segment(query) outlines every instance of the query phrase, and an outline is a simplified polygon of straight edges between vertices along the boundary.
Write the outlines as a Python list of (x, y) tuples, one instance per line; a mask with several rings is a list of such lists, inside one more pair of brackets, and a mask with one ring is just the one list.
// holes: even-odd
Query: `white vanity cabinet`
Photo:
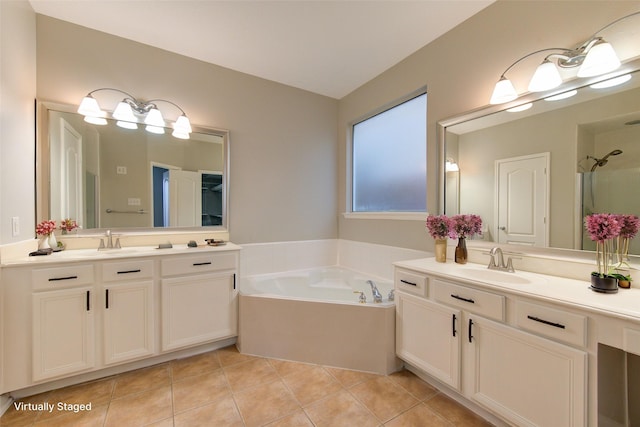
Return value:
[(0, 281), (1, 327), (4, 340), (1, 356), (3, 377), (1, 394), (29, 388), (35, 393), (47, 390), (50, 384), (81, 382), (99, 377), (101, 369), (108, 375), (228, 345), (237, 334), (237, 301), (236, 278), (239, 262), (239, 247), (229, 243), (223, 248), (179, 248), (162, 251), (142, 249), (142, 255), (132, 256), (111, 252), (105, 255), (91, 251), (82, 252), (76, 260), (70, 250), (58, 257), (54, 254), (44, 260), (29, 258), (10, 264), (3, 264)]
[(109, 365), (152, 355), (156, 352), (155, 345), (155, 319), (154, 312), (155, 288), (153, 279), (154, 269), (154, 261), (149, 259), (144, 260), (105, 262), (102, 266), (102, 292), (104, 304), (100, 307), (103, 313), (103, 346), (104, 364)]
[[(33, 381), (40, 381), (45, 379), (58, 377), (90, 369), (95, 365), (94, 349), (95, 335), (95, 309), (93, 289), (93, 265), (75, 265), (73, 266), (32, 270), (32, 329), (31, 334), (33, 351), (31, 355)], [(10, 340), (7, 345), (11, 346)]]
[[(586, 317), (519, 299), (511, 295), (485, 290), (458, 280), (396, 266), (395, 271), (396, 307), (396, 355), (413, 367), (446, 384), (464, 396), (511, 424), (519, 426), (587, 426), (587, 352), (583, 348), (586, 344)], [(425, 283), (424, 290), (417, 292), (413, 283)]]
[(225, 338), (237, 335), (237, 286), (236, 282), (237, 256), (233, 254), (207, 254), (196, 257), (182, 257), (166, 258), (161, 261), (162, 281), (161, 287), (162, 297), (161, 317), (162, 321), (162, 351), (168, 351), (212, 340)]

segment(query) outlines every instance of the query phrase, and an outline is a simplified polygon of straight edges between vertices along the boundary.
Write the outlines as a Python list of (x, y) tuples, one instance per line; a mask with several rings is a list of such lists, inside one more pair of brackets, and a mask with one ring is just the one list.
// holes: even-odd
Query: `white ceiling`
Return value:
[(242, 72), (338, 99), (346, 95), (489, 5), (495, 0), (342, 0), (236, 1), (199, 0), (29, 0), (37, 13), (63, 20)]

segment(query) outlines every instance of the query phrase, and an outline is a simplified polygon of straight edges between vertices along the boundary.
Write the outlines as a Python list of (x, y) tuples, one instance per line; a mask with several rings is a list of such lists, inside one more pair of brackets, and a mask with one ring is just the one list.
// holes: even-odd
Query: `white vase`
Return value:
[(58, 247), (57, 240), (54, 233), (52, 232), (49, 236), (49, 245), (51, 249), (56, 250)]
[(45, 236), (41, 236), (38, 245), (38, 249), (49, 249), (51, 248), (49, 242), (49, 236), (47, 235), (43, 235)]

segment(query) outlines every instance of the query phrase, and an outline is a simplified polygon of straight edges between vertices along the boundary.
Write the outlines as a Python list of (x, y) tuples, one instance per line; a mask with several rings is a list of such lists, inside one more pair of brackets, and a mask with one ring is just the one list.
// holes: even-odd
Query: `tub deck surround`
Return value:
[[(385, 374), (396, 371), (399, 367), (395, 354), (395, 303), (388, 301), (388, 291), (392, 289), (392, 283), (343, 268), (324, 268), (242, 278), (239, 300), (239, 331), (238, 346), (241, 353), (300, 362), (320, 364), (333, 367)], [(372, 278), (383, 296), (383, 303), (374, 303), (370, 286), (365, 282)], [(358, 294), (353, 292), (366, 292), (368, 304), (358, 303)]]

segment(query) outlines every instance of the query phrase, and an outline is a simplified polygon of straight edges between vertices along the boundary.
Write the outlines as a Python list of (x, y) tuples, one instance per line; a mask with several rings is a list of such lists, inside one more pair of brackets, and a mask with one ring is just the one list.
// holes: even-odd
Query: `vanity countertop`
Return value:
[(396, 262), (395, 266), (425, 273), (439, 278), (459, 281), (478, 286), (483, 288), (546, 301), (579, 309), (587, 310), (636, 322), (640, 322), (640, 289), (619, 289), (618, 293), (608, 294), (595, 292), (590, 289), (590, 280), (578, 280), (523, 271), (512, 273), (490, 270), (485, 265), (469, 263), (463, 265), (448, 261), (444, 263), (435, 262), (435, 258), (420, 259)]
[(156, 246), (124, 247), (120, 249), (110, 249), (98, 251), (97, 249), (77, 249), (55, 252), (49, 255), (39, 256), (29, 256), (19, 257), (4, 261), (0, 264), (4, 267), (23, 266), (30, 266), (43, 264), (73, 262), (100, 261), (141, 257), (147, 257), (169, 255), (199, 254), (207, 252), (220, 252), (240, 250), (241, 247), (229, 242), (221, 246), (200, 245), (193, 248), (189, 247), (185, 244), (175, 244), (172, 248), (160, 249)]

